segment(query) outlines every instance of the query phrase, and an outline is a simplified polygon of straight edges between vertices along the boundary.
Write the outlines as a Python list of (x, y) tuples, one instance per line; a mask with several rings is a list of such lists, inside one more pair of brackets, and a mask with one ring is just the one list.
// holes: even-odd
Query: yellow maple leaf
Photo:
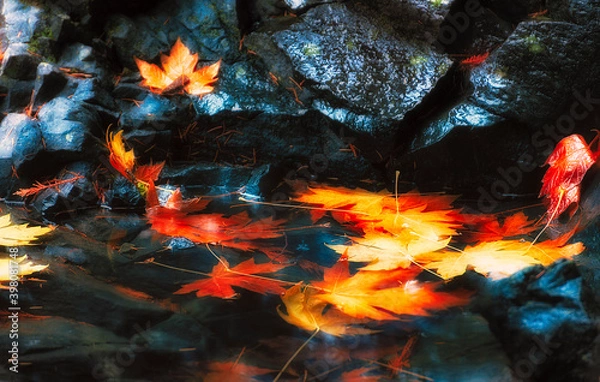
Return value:
[(107, 130), (107, 146), (110, 153), (109, 160), (114, 169), (116, 170), (129, 180), (130, 178), (131, 180), (135, 164), (135, 157), (133, 149), (127, 150), (122, 136), (124, 131), (122, 130), (116, 133), (108, 132)]
[(302, 329), (312, 332), (318, 330), (336, 336), (349, 335), (370, 334), (376, 332), (371, 330), (354, 326), (354, 324), (363, 323), (364, 321), (353, 318), (335, 309), (331, 309), (324, 313), (327, 303), (321, 300), (314, 298), (315, 290), (308, 288), (304, 288), (301, 284), (297, 284), (286, 291), (281, 297), (288, 313), (284, 313), (279, 306), (277, 309), (279, 314), (285, 321)]
[(410, 264), (415, 262), (415, 258), (423, 254), (433, 252), (445, 248), (448, 244), (451, 238), (440, 239), (436, 236), (432, 237), (412, 236), (409, 231), (402, 235), (394, 235), (387, 233), (372, 231), (367, 231), (363, 237), (353, 238), (353, 245), (326, 245), (341, 255), (343, 254), (347, 255), (349, 261), (356, 262), (365, 262), (370, 263), (361, 269), (373, 271), (384, 270), (389, 270), (399, 268), (408, 268)]
[(442, 251), (428, 255), (430, 261), (427, 265), (427, 268), (436, 270), (439, 275), (446, 279), (463, 274), (470, 265), (475, 271), (487, 275), (494, 280), (509, 276), (514, 273), (529, 266), (537, 264), (547, 265), (561, 258), (570, 258), (582, 252), (584, 248), (582, 243), (564, 245), (555, 241), (547, 241), (531, 245), (531, 243), (517, 240), (504, 240), (491, 242), (482, 242), (476, 245), (467, 247), (461, 252), (451, 251)]
[(9, 214), (0, 217), (0, 245), (9, 246), (14, 246), (33, 245), (35, 240), (40, 236), (52, 231), (52, 228), (42, 227), (30, 227), (27, 223), (14, 225)]
[(171, 49), (169, 55), (161, 54), (161, 61), (162, 69), (158, 66), (134, 57), (134, 59), (143, 78), (142, 85), (147, 87), (154, 92), (159, 93), (180, 86), (189, 94), (200, 96), (209, 93), (213, 90), (213, 84), (217, 81), (217, 77), (221, 62), (220, 60), (214, 64), (196, 70), (198, 59), (198, 53), (192, 54), (188, 48), (182, 43), (179, 37)]
[[(9, 258), (0, 258), (0, 282), (9, 281), (11, 280), (11, 270), (15, 268), (15, 264), (18, 269), (16, 274), (20, 277), (27, 276), (45, 269), (49, 266), (47, 265), (36, 265), (30, 261), (25, 261), (28, 257), (25, 255), (15, 259)], [(5, 289), (7, 286), (0, 284), (0, 289)]]

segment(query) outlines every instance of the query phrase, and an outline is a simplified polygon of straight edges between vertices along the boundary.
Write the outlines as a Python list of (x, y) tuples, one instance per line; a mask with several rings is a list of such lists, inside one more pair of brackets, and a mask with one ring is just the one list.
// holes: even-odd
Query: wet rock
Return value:
[(39, 57), (35, 56), (28, 52), (28, 45), (23, 43), (13, 43), (8, 47), (4, 53), (4, 57), (0, 71), (4, 75), (11, 78), (23, 80), (31, 80), (36, 78), (36, 69), (40, 61)]
[(551, 0), (546, 2), (549, 17), (579, 24), (589, 24), (598, 27), (599, 23), (600, 9), (598, 6), (598, 2), (594, 0)]
[(513, 0), (506, 1), (498, 0), (482, 0), (481, 3), (506, 20), (516, 23), (527, 18), (529, 14), (541, 11), (545, 9), (544, 2), (540, 0), (523, 0), (525, 1)]
[(136, 186), (118, 174), (116, 179), (115, 179), (111, 189), (105, 192), (105, 203), (112, 208), (118, 208), (141, 209), (145, 208), (145, 199), (140, 193)]
[(55, 66), (48, 63), (43, 62), (38, 65), (34, 90), (35, 97), (34, 104), (39, 105), (49, 101), (60, 93), (63, 89), (67, 82), (67, 80), (62, 72)]
[(27, 107), (31, 100), (32, 93), (34, 89), (34, 81), (15, 80), (4, 76), (0, 76), (0, 82), (7, 88), (3, 105), (4, 110), (8, 112), (22, 112)]
[(67, 46), (62, 52), (59, 62), (60, 66), (88, 74), (98, 78), (101, 82), (107, 86), (112, 83), (112, 73), (108, 67), (108, 65), (97, 50), (93, 47), (79, 43), (75, 43)]
[(200, 190), (199, 193), (204, 194), (222, 194), (242, 189), (243, 187), (249, 194), (259, 195), (261, 190), (259, 186), (263, 176), (269, 172), (270, 166), (266, 165), (254, 167), (232, 166), (228, 166), (211, 163), (199, 163), (189, 166), (174, 168), (165, 168), (161, 175), (161, 179), (172, 184), (178, 184), (185, 185), (187, 190)]
[(130, 18), (123, 15), (117, 15), (111, 18), (107, 24), (106, 31), (109, 39), (114, 42), (118, 57), (125, 67), (135, 68), (133, 56), (146, 60), (156, 58), (160, 52), (168, 52), (176, 39), (180, 37), (185, 45), (194, 52), (198, 52), (201, 60), (217, 60), (221, 58), (232, 60), (239, 56), (238, 44), (240, 37), (237, 25), (236, 2), (232, 0), (215, 0), (199, 2), (191, 0), (186, 0), (175, 3), (163, 3), (155, 8), (147, 15)]
[(58, 97), (47, 103), (39, 110), (38, 116), (42, 133), (45, 143), (45, 149), (50, 152), (58, 152), (83, 153), (90, 138), (90, 134), (105, 130), (99, 126), (100, 120), (98, 114), (93, 110), (83, 105), (68, 98)]
[(77, 216), (79, 210), (86, 209), (97, 204), (98, 196), (92, 183), (88, 177), (93, 170), (93, 166), (89, 163), (85, 162), (75, 162), (64, 168), (54, 179), (61, 180), (66, 180), (81, 177), (75, 181), (65, 182), (55, 187), (49, 188), (36, 195), (32, 205), (39, 214), (50, 220), (60, 220)]
[(38, 123), (26, 115), (11, 113), (6, 116), (0, 124), (0, 158), (5, 159), (11, 159), (12, 164), (18, 169), (21, 164), (34, 158), (41, 148), (41, 132)]
[(339, 0), (283, 0), (283, 3), (293, 11), (303, 10), (309, 7), (323, 4), (328, 3), (339, 2)]
[[(476, 105), (494, 114), (531, 125), (540, 125), (549, 118), (557, 117), (556, 110), (573, 101), (573, 88), (580, 92), (598, 85), (599, 71), (590, 53), (597, 50), (600, 43), (598, 36), (590, 31), (577, 25), (559, 22), (524, 22), (519, 24), (508, 40), (481, 65), (471, 72), (471, 81), (474, 87), (474, 91), (470, 99)], [(562, 72), (561, 76), (555, 76), (558, 71)]]
[[(175, 160), (184, 160), (180, 155), (192, 152), (198, 159), (223, 163), (254, 166), (269, 163), (282, 172), (282, 179), (289, 171), (295, 174), (302, 173), (299, 177), (312, 180), (334, 178), (347, 185), (354, 184), (362, 179), (379, 179), (378, 175), (367, 161), (357, 152), (355, 156), (348, 144), (357, 143), (359, 138), (350, 135), (347, 128), (315, 111), (310, 111), (298, 116), (282, 114), (230, 113), (224, 112), (211, 117), (198, 118), (199, 128), (187, 138), (191, 141), (172, 155)], [(193, 144), (197, 140), (204, 141), (203, 145)]]
[(120, 122), (125, 130), (136, 130), (140, 129), (162, 131), (179, 126), (185, 126), (192, 120), (193, 116), (190, 111), (191, 100), (185, 96), (178, 96), (168, 97), (152, 93), (142, 89), (137, 97), (133, 98), (126, 97), (117, 100), (119, 106), (122, 111), (120, 118)]
[(8, 114), (0, 124), (0, 195), (4, 197), (10, 192), (10, 184), (15, 176), (14, 171), (18, 174), (25, 162), (34, 159), (37, 154), (41, 149), (41, 132), (37, 122), (23, 114)]
[(272, 80), (268, 80), (247, 62), (237, 62), (231, 65), (223, 64), (215, 90), (201, 98), (194, 98), (194, 108), (199, 115), (213, 115), (229, 110), (238, 112), (243, 111), (250, 111), (263, 112), (271, 114), (301, 114), (305, 109), (295, 101), (293, 94), (288, 90), (284, 88), (283, 81), (288, 81), (286, 77), (281, 78), (282, 83), (275, 84)]
[[(391, 122), (401, 120), (405, 114), (418, 104), (446, 72), (450, 63), (448, 59), (434, 52), (428, 44), (399, 41), (389, 30), (394, 30), (388, 25), (373, 22), (369, 15), (375, 13), (367, 8), (351, 4), (332, 4), (311, 8), (299, 21), (288, 26), (278, 21), (276, 25), (266, 26), (273, 44), (286, 55), (289, 62), (279, 60), (280, 56), (267, 54), (269, 43), (261, 38), (249, 45), (265, 62), (270, 71), (278, 75), (276, 68), (289, 66), (302, 77), (296, 81), (306, 80), (305, 87), (318, 96), (320, 102), (315, 102), (312, 106), (340, 122), (348, 124), (354, 121), (367, 122), (350, 125), (355, 130), (373, 135), (393, 130)], [(367, 118), (347, 118), (348, 113)], [(305, 102), (306, 106), (311, 106), (309, 102)]]
[(543, 380), (547, 381), (582, 380), (592, 365), (590, 355), (595, 339), (598, 335), (598, 328), (594, 319), (587, 310), (585, 297), (589, 287), (583, 280), (575, 264), (569, 261), (560, 261), (548, 267), (536, 266), (522, 271), (508, 278), (492, 283), (489, 289), (489, 304), (483, 304), (481, 311), (483, 316), (488, 320), (490, 327), (502, 344), (512, 361), (515, 376), (522, 380)]
[(36, 6), (33, 6), (18, 0), (5, 0), (2, 5), (2, 15), (4, 19), (3, 28), (6, 39), (11, 43), (25, 43), (30, 41), (39, 25), (41, 18), (42, 9)]

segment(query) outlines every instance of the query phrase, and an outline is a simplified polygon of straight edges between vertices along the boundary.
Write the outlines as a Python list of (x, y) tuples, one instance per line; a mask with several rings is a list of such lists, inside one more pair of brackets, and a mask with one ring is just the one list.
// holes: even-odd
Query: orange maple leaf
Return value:
[(200, 96), (207, 94), (213, 91), (214, 87), (212, 85), (217, 81), (217, 77), (221, 62), (220, 60), (214, 64), (196, 70), (198, 59), (198, 53), (191, 54), (190, 50), (182, 43), (179, 37), (176, 42), (172, 47), (169, 55), (162, 54), (160, 59), (163, 69), (155, 65), (134, 57), (143, 80), (141, 85), (147, 87), (152, 91), (160, 94), (173, 91), (181, 88), (189, 94)]
[(314, 294), (317, 293), (314, 289), (305, 287), (300, 284), (297, 284), (286, 291), (281, 297), (287, 312), (282, 311), (280, 307), (277, 308), (279, 315), (287, 322), (302, 329), (312, 332), (321, 331), (335, 336), (369, 334), (376, 332), (369, 329), (354, 326), (357, 324), (365, 323), (366, 321), (351, 317), (335, 309), (330, 309), (326, 312), (324, 312), (328, 304), (322, 300), (313, 298)]
[(132, 180), (135, 163), (135, 157), (133, 149), (127, 150), (122, 136), (123, 134), (123, 130), (116, 133), (107, 132), (107, 146), (109, 150), (109, 159), (111, 166), (126, 178)]
[(161, 162), (156, 164), (142, 165), (138, 167), (135, 171), (134, 176), (136, 180), (146, 183), (155, 182), (158, 178), (166, 162)]
[[(544, 201), (548, 208), (549, 222), (564, 212), (573, 204), (578, 205), (580, 196), (580, 184), (589, 168), (595, 163), (600, 153), (600, 149), (594, 153), (581, 135), (573, 134), (562, 139), (556, 146), (554, 150), (548, 158), (545, 164), (550, 166), (542, 180), (543, 184), (540, 193), (540, 197), (544, 196)], [(570, 214), (574, 213), (574, 209)]]
[(286, 267), (286, 264), (262, 263), (258, 264), (252, 259), (246, 260), (231, 268), (225, 259), (221, 258), (219, 264), (215, 265), (213, 269), (209, 274), (210, 278), (199, 280), (185, 285), (174, 294), (187, 294), (195, 291), (197, 297), (211, 296), (226, 299), (232, 299), (237, 297), (238, 295), (232, 287), (238, 287), (263, 294), (281, 294), (285, 292), (281, 282), (277, 280), (264, 277), (258, 277), (254, 275), (274, 273)]
[(343, 260), (337, 262), (333, 267), (325, 270), (324, 275), (324, 280), (320, 282), (311, 282), (312, 286), (318, 288), (319, 293), (314, 294), (312, 298), (321, 300), (334, 306), (342, 312), (350, 316), (358, 318), (369, 318), (375, 320), (393, 320), (398, 319), (398, 315), (428, 315), (428, 310), (437, 310), (466, 304), (468, 299), (444, 293), (437, 293), (431, 285), (422, 284), (412, 281), (421, 270), (417, 268), (409, 269), (399, 269), (388, 271), (360, 271), (350, 276), (348, 261)]

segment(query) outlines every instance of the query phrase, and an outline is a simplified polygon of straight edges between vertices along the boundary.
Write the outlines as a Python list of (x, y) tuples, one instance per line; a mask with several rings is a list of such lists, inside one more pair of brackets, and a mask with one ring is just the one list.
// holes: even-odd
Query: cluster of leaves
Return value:
[[(15, 248), (18, 246), (23, 246), (34, 245), (38, 238), (52, 231), (52, 228), (42, 227), (32, 227), (27, 224), (13, 224), (10, 213), (0, 217), (0, 245)], [(0, 258), (0, 282), (6, 282), (11, 280), (11, 270), (17, 268), (17, 275), (21, 278), (46, 269), (49, 265), (37, 265), (27, 259), (27, 255), (17, 256), (15, 252), (10, 254), (3, 254)], [(0, 284), (0, 289), (5, 289), (4, 285)]]

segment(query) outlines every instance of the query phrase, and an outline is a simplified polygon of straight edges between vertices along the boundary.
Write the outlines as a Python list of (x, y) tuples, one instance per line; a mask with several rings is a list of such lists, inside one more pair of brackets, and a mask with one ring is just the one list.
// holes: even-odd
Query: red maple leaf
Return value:
[(210, 273), (210, 277), (206, 279), (202, 279), (185, 285), (174, 294), (183, 294), (195, 292), (197, 297), (211, 296), (226, 299), (230, 299), (234, 298), (238, 295), (232, 287), (238, 287), (263, 294), (269, 293), (276, 294), (281, 294), (285, 292), (280, 281), (255, 275), (274, 273), (286, 267), (286, 264), (264, 263), (257, 264), (253, 259), (244, 261), (230, 269), (228, 262), (223, 258), (221, 258), (219, 264), (215, 265)]
[[(580, 197), (580, 184), (589, 168), (596, 162), (600, 151), (592, 152), (589, 146), (581, 135), (573, 134), (562, 139), (556, 146), (554, 150), (548, 158), (545, 164), (550, 166), (544, 176), (542, 182), (543, 184), (540, 193), (540, 197), (544, 196), (544, 201), (547, 206), (550, 221), (564, 212), (573, 204), (578, 205)], [(574, 213), (573, 209), (570, 214)]]

